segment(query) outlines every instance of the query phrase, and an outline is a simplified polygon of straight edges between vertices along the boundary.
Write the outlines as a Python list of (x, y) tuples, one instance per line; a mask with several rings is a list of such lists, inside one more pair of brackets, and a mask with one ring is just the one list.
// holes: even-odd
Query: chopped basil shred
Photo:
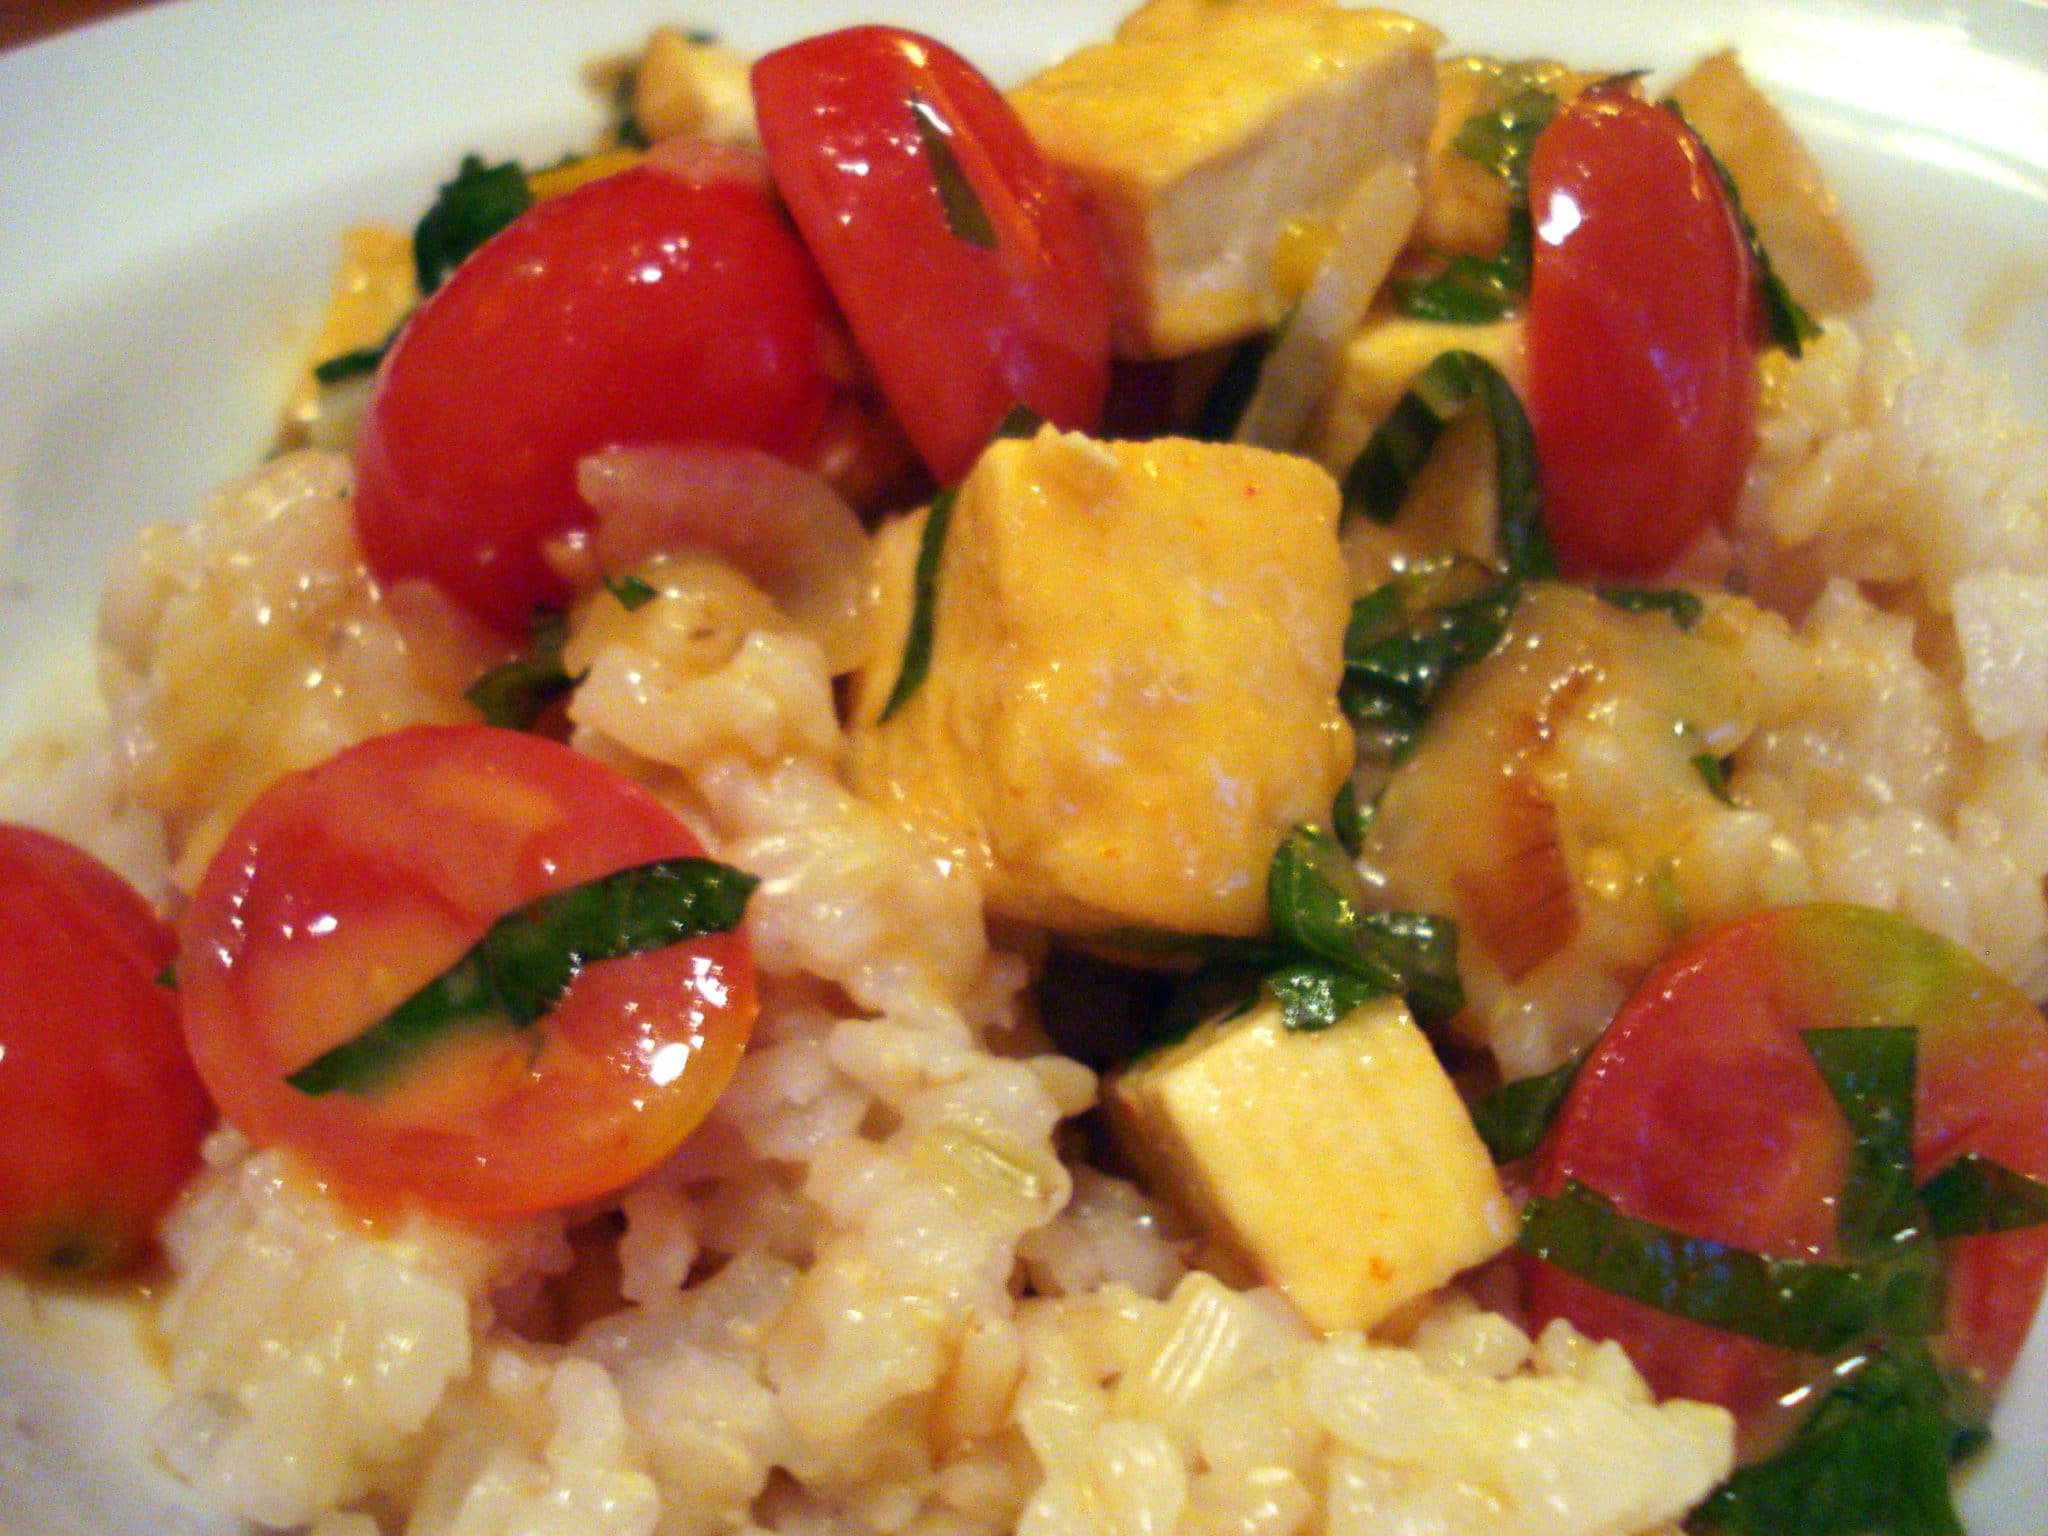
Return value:
[(909, 104), (923, 150), (931, 168), (934, 186), (949, 233), (963, 242), (980, 249), (993, 250), (999, 244), (992, 221), (959, 162), (952, 145), (953, 128), (930, 102), (913, 94)]
[(2017, 1172), (1975, 1152), (1964, 1154), (1923, 1185), (1917, 1194), (1934, 1235), (1943, 1238), (2011, 1231), (2048, 1223), (2048, 1184)]
[(1361, 761), (1381, 767), (1398, 762), (1421, 732), (1439, 692), (1454, 675), (1487, 656), (1501, 640), (1520, 595), (1520, 585), (1480, 562), (1454, 557), (1450, 560), (1421, 564), (1354, 602), (1344, 644), (1345, 671), (1339, 701), (1356, 729)]
[(1667, 98), (1659, 104), (1682, 121), (1710, 165), (1742, 232), (1756, 274), (1768, 341), (1796, 359), (1802, 356), (1804, 343), (1820, 336), (1820, 328), (1795, 299), (1777, 271), (1753, 223), (1743, 205), (1733, 177), (1702, 136), (1690, 124), (1677, 101)]
[(1507, 1083), (1471, 1103), (1469, 1108), (1476, 1129), (1496, 1164), (1510, 1163), (1531, 1155), (1543, 1140), (1561, 1108), (1588, 1054), (1584, 1051), (1548, 1073)]
[(1362, 804), (1355, 783), (1348, 779), (1335, 794), (1332, 807), (1332, 831), (1345, 852), (1354, 858), (1360, 853), (1374, 813), (1374, 806)]
[(938, 576), (948, 528), (957, 492), (948, 488), (933, 500), (922, 531), (913, 579), (913, 604), (902, 664), (890, 694), (878, 718), (878, 723), (888, 721), (915, 693), (929, 673), (932, 651)]
[(416, 226), (413, 245), (418, 285), (422, 298), (434, 292), (469, 255), (531, 207), (534, 200), (523, 169), (513, 161), (491, 166), (475, 153), (463, 158), (455, 178), (442, 185), (435, 201)]
[(1206, 442), (1231, 442), (1254, 392), (1265, 363), (1286, 325), (1285, 319), (1275, 329), (1243, 341), (1231, 350), (1219, 374), (1203, 399), (1188, 430), (1189, 437)]
[(313, 374), (317, 383), (323, 386), (331, 386), (375, 372), (395, 338), (387, 337), (384, 341), (338, 354), (314, 366)]
[(485, 672), (465, 690), (464, 698), (477, 708), (486, 724), (513, 730), (530, 730), (550, 705), (574, 689), (580, 679), (567, 673), (562, 656), (567, 637), (567, 618), (557, 609), (536, 609), (531, 620), (531, 645), (526, 653)]
[(1525, 81), (1511, 90), (1497, 107), (1468, 118), (1451, 142), (1456, 151), (1505, 180), (1509, 191), (1508, 226), (1501, 248), (1492, 259), (1461, 253), (1451, 256), (1439, 272), (1427, 279), (1396, 281), (1396, 295), (1400, 311), (1409, 317), (1445, 323), (1476, 324), (1498, 320), (1518, 310), (1527, 297), (1533, 249), (1533, 233), (1527, 191), (1528, 167), (1535, 140), (1559, 109), (1558, 98), (1537, 84)]
[(379, 1091), (435, 1042), (458, 1028), (487, 1024), (526, 1028), (552, 1011), (586, 964), (648, 952), (737, 927), (757, 880), (753, 876), (706, 859), (687, 857), (642, 864), (538, 899), (498, 920), (453, 966), (418, 990), (380, 1021), (291, 1074), (285, 1081), (308, 1096), (342, 1092), (365, 1096)]
[(1723, 803), (1731, 806), (1735, 803), (1729, 789), (1726, 762), (1711, 752), (1703, 752), (1693, 756), (1689, 762), (1714, 797)]
[(1705, 612), (1704, 602), (1698, 595), (1683, 589), (1642, 589), (1611, 587), (1596, 587), (1596, 595), (1610, 605), (1630, 613), (1664, 613), (1682, 630), (1689, 631), (1697, 626)]
[(1936, 1332), (1942, 1325), (1943, 1288), (1940, 1254), (1930, 1241), (1903, 1241), (1882, 1257), (1855, 1264), (1830, 1264), (1766, 1257), (1624, 1215), (1600, 1194), (1570, 1180), (1558, 1195), (1534, 1197), (1524, 1211), (1520, 1248), (1604, 1290), (1681, 1318), (1793, 1350), (1825, 1356), (1872, 1336), (1919, 1337)]
[(1852, 1147), (1837, 1210), (1837, 1237), (1843, 1252), (1854, 1259), (1884, 1253), (1904, 1235), (1923, 1225), (1914, 1207), (1912, 1136), (1918, 1031), (1909, 1026), (1870, 1026), (1803, 1031), (1800, 1036), (1851, 1130)]
[(1918, 1342), (1896, 1342), (1872, 1350), (1824, 1395), (1782, 1450), (1768, 1460), (1738, 1469), (1689, 1519), (1687, 1530), (1739, 1536), (1964, 1536), (1950, 1497), (1950, 1463), (1983, 1442), (1982, 1428), (1954, 1417), (1955, 1396), (1926, 1347)]
[(1384, 524), (1392, 521), (1442, 433), (1477, 397), (1487, 413), (1494, 444), (1495, 487), (1500, 546), (1509, 571), (1519, 577), (1540, 578), (1557, 575), (1556, 562), (1543, 532), (1534, 434), (1527, 415), (1507, 378), (1490, 362), (1471, 351), (1451, 350), (1440, 355), (1421, 371), (1348, 469), (1342, 483), (1344, 516), (1361, 512)]
[(626, 611), (634, 612), (659, 596), (658, 590), (638, 575), (629, 574), (618, 578), (607, 577), (604, 582), (607, 589)]
[(1044, 418), (1029, 407), (1020, 403), (1012, 406), (1005, 414), (996, 427), (994, 435), (996, 439), (1028, 439), (1035, 436), (1046, 423)]

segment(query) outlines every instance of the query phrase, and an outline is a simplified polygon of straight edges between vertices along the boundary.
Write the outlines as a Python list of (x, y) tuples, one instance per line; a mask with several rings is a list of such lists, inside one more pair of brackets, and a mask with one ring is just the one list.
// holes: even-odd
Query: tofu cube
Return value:
[(929, 674), (885, 722), (909, 631), (922, 518), (896, 525), (879, 540), (877, 659), (856, 678), (848, 765), (855, 787), (981, 871), (995, 913), (1084, 935), (1134, 927), (1249, 937), (1265, 930), (1267, 865), (1291, 826), (1322, 819), (1352, 763), (1352, 737), (1336, 703), (1349, 594), (1337, 537), (1337, 487), (1313, 462), (1251, 448), (1177, 440), (1110, 444), (1045, 428), (1034, 440), (995, 442), (957, 493), (937, 570)]
[(1437, 32), (1422, 23), (1384, 11), (1269, 4), (1174, 7), (1154, 25), (1130, 25), (1113, 41), (1084, 49), (1019, 87), (1010, 99), (1043, 151), (1068, 172), (1090, 205), (1109, 260), (1116, 347), (1127, 357), (1177, 357), (1229, 343), (1275, 325), (1297, 296), (1304, 270), (1299, 248), (1328, 226), (1349, 190), (1390, 158), (1419, 173), (1435, 110)]
[(1155, 1192), (1181, 1206), (1225, 1255), (1283, 1292), (1312, 1324), (1324, 1330), (1371, 1329), (1461, 1272), (1504, 1251), (1516, 1234), (1515, 1214), (1461, 1098), (1401, 1001), (1377, 999), (1319, 1033), (1288, 1030), (1271, 999), (1244, 1015), (1205, 1024), (1183, 1041), (1137, 1059), (1110, 1081), (1106, 1102), (1120, 1145), (1151, 1178)]

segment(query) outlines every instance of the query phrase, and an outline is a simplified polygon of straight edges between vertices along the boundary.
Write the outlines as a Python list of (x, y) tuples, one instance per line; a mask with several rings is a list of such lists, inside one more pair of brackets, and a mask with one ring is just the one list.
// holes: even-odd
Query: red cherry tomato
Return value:
[(1595, 88), (1564, 107), (1535, 143), (1529, 172), (1535, 241), (1527, 324), (1531, 416), (1536, 434), (1546, 529), (1566, 575), (1626, 577), (1654, 574), (1732, 510), (1754, 442), (1757, 279), (1744, 237), (1702, 146), (1673, 113), (1638, 100), (1620, 88)]
[(176, 950), (173, 932), (121, 878), (69, 844), (24, 827), (0, 826), (0, 1027), (0, 1259), (38, 1273), (86, 1276), (120, 1272), (148, 1257), (156, 1223), (199, 1164), (198, 1148), (214, 1114), (179, 1033), (177, 994), (165, 981)]
[[(1852, 1136), (1799, 1033), (1842, 1026), (1905, 1025), (1917, 1031), (1914, 1163), (1921, 1182), (1972, 1150), (2034, 1178), (2048, 1178), (2048, 1025), (2024, 995), (1959, 948), (1893, 916), (1857, 907), (1824, 904), (1772, 911), (1712, 931), (1669, 957), (1639, 987), (1581, 1071), (1542, 1154), (1536, 1187), (1553, 1194), (1572, 1178), (1609, 1197), (1623, 1213), (1774, 1257), (1837, 1258), (1834, 1217)], [(1523, 1262), (1527, 1303), (1537, 1321), (1564, 1315), (1588, 1333), (1621, 1341), (1660, 1394), (1719, 1401), (1768, 1436), (1779, 1396), (1815, 1378), (1816, 1361), (1688, 1322), (1606, 1293), (1532, 1258)], [(1953, 1240), (1948, 1249), (1948, 1314), (1940, 1355), (1991, 1387), (2010, 1369), (2040, 1298), (2048, 1260), (2048, 1228)]]
[[(1077, 200), (994, 87), (951, 49), (914, 33), (871, 25), (814, 37), (768, 55), (754, 65), (753, 86), (764, 147), (775, 180), (903, 427), (933, 475), (944, 485), (962, 479), (1007, 412), (1020, 403), (1061, 426), (1084, 431), (1096, 426), (1108, 387), (1109, 292), (1097, 246)], [(970, 191), (947, 185), (954, 165)], [(977, 211), (987, 222), (978, 231), (963, 226)]]
[(825, 352), (835, 320), (816, 270), (765, 188), (729, 168), (693, 179), (651, 165), (636, 167), (539, 203), (471, 256), (408, 322), (381, 370), (356, 445), (356, 518), (369, 565), (382, 580), (421, 575), (501, 631), (522, 633), (535, 606), (561, 604), (568, 590), (542, 559), (545, 542), (589, 521), (572, 481), (578, 458), (605, 447), (693, 440), (747, 446), (806, 462), (834, 393)]
[(740, 933), (723, 934), (585, 966), (551, 1014), (527, 1028), (480, 1026), (452, 1032), (375, 1093), (304, 1093), (285, 1078), (376, 1022), (468, 951), (499, 917), (540, 897), (646, 861), (700, 854), (696, 839), (662, 804), (611, 770), (556, 743), (486, 726), (419, 727), (367, 742), (274, 785), (245, 813), (205, 873), (184, 923), (179, 971), (191, 1052), (225, 1116), (259, 1144), (287, 1143), (365, 1204), (391, 1206), (409, 1197), (449, 1215), (487, 1217), (555, 1208), (619, 1187), (661, 1160), (698, 1124), (736, 1067), (756, 1010), (750, 952)]

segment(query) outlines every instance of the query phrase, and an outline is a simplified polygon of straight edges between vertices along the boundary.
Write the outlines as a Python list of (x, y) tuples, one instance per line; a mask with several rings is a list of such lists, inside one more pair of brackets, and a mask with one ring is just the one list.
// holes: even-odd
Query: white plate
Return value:
[[(975, 5), (966, 0), (750, 0), (727, 15), (638, 0), (439, 0), (401, 5), (390, 0), (187, 0), (0, 57), (0, 674), (0, 741), (78, 709), (94, 593), (106, 555), (141, 523), (189, 517), (204, 490), (259, 456), (326, 283), (337, 229), (367, 216), (409, 222), (464, 149), (546, 156), (587, 137), (596, 112), (576, 83), (581, 60), (631, 45), (660, 20), (714, 26), (745, 48), (861, 19), (925, 26), (1005, 80), (1104, 30), (1122, 6), (1097, 0)], [(1883, 281), (1881, 309), (1936, 348), (1965, 342), (2016, 377), (2025, 401), (2040, 401), (2048, 384), (2048, 9), (2020, 0), (1953, 0), (1940, 7), (1801, 0), (1764, 7), (1723, 0), (1615, 0), (1564, 7), (1517, 0), (1425, 0), (1415, 6), (1459, 44), (1618, 68), (1670, 66), (1732, 41), (1803, 127), (1864, 234)], [(148, 1399), (51, 1375), (44, 1356), (134, 1349), (119, 1327), (66, 1306), (38, 1313), (0, 1289), (0, 1528), (50, 1535), (197, 1530), (204, 1523), (127, 1484), (145, 1466), (136, 1421)], [(2040, 1329), (1996, 1423), (2002, 1443), (1964, 1490), (1966, 1517), (1975, 1536), (2039, 1536), (2048, 1502), (2048, 1337)]]

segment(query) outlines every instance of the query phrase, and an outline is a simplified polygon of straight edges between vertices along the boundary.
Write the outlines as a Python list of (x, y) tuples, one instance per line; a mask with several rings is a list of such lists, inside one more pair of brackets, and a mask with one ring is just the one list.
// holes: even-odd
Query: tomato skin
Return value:
[(538, 203), (469, 258), (412, 316), (380, 370), (356, 445), (356, 521), (371, 569), (383, 581), (424, 576), (499, 631), (523, 633), (534, 607), (562, 604), (569, 591), (541, 556), (545, 542), (589, 521), (572, 479), (577, 459), (604, 447), (696, 440), (752, 447), (797, 461), (807, 458), (833, 395), (826, 350), (835, 318), (814, 266), (763, 186), (733, 171), (694, 179), (646, 164)]
[[(1850, 1132), (1799, 1032), (1852, 1025), (1905, 1024), (1917, 1030), (1914, 1171), (1923, 1182), (1964, 1152), (1978, 1151), (2035, 1178), (2048, 1177), (2048, 1024), (2021, 993), (1958, 948), (1888, 914), (1839, 904), (1773, 910), (1710, 931), (1672, 954), (1643, 981), (1583, 1068), (1542, 1152), (1535, 1187), (1552, 1195), (1573, 1178), (1609, 1197), (1623, 1213), (1772, 1256), (1835, 1260), (1834, 1203), (1849, 1162)], [(1718, 1401), (1742, 1418), (1755, 1444), (1781, 1426), (1776, 1400), (1817, 1375), (1815, 1360), (1681, 1320), (1611, 1295), (1526, 1255), (1521, 1262), (1526, 1300), (1535, 1321), (1563, 1315), (1594, 1336), (1619, 1339), (1659, 1394)], [(2037, 1229), (1956, 1240), (1948, 1246), (1948, 1326), (1937, 1347), (1943, 1360), (1992, 1388), (2010, 1369), (2042, 1293), (2048, 1236)]]
[(742, 933), (721, 934), (585, 967), (552, 1013), (527, 1029), (480, 1026), (450, 1035), (375, 1095), (301, 1093), (284, 1079), (324, 1051), (358, 1034), (464, 954), (500, 916), (541, 896), (650, 860), (701, 855), (693, 834), (652, 796), (603, 765), (548, 740), (482, 726), (417, 727), (364, 743), (272, 786), (244, 814), (203, 876), (182, 928), (180, 975), (192, 1054), (226, 1117), (259, 1144), (286, 1143), (365, 1206), (392, 1207), (411, 1199), (447, 1215), (490, 1218), (555, 1208), (619, 1188), (668, 1154), (700, 1121), (736, 1066), (756, 1012), (751, 955)]
[(1529, 172), (1535, 240), (1527, 318), (1530, 412), (1536, 436), (1546, 529), (1565, 575), (1635, 577), (1654, 575), (1733, 509), (1754, 444), (1758, 318), (1756, 275), (1744, 236), (1703, 148), (1676, 115), (1611, 87), (1589, 90), (1564, 107), (1535, 143)]
[(150, 1256), (157, 1222), (199, 1164), (199, 1143), (214, 1119), (212, 1106), (184, 1048), (175, 990), (160, 981), (176, 953), (173, 932), (121, 878), (70, 844), (27, 828), (0, 825), (0, 926), (10, 937), (0, 948), (0, 1259), (35, 1273), (77, 1277), (120, 1273)]
[[(809, 38), (761, 58), (751, 74), (763, 143), (773, 177), (911, 442), (941, 485), (961, 480), (1008, 411), (1020, 403), (1061, 427), (1091, 431), (1100, 419), (1109, 379), (1109, 295), (1100, 253), (1079, 202), (993, 86), (957, 54), (927, 37), (892, 27), (864, 26)], [(952, 131), (947, 142), (994, 230), (993, 250), (968, 242), (949, 228), (913, 103), (922, 102)]]

